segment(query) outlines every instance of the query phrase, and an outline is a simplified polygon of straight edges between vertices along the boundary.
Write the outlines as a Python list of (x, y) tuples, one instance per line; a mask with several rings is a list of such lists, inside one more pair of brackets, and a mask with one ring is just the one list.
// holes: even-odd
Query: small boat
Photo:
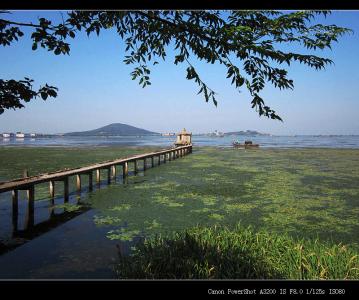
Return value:
[(242, 144), (236, 141), (233, 141), (232, 145), (234, 146), (232, 147), (239, 148), (250, 149), (255, 148), (259, 148), (259, 144), (253, 144), (252, 141), (245, 141), (244, 144)]

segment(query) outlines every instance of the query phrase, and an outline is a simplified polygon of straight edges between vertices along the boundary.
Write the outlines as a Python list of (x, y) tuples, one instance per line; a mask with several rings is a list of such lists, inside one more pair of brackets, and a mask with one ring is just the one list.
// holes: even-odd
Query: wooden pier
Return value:
[(77, 192), (81, 192), (81, 176), (88, 176), (89, 180), (89, 191), (93, 190), (93, 172), (95, 172), (96, 180), (96, 184), (100, 186), (101, 178), (101, 170), (107, 170), (107, 184), (116, 178), (117, 171), (116, 167), (122, 167), (122, 175), (124, 179), (128, 176), (129, 170), (129, 163), (134, 163), (134, 174), (138, 174), (138, 161), (143, 160), (144, 164), (144, 171), (148, 168), (147, 162), (151, 159), (151, 167), (155, 167), (155, 157), (158, 165), (179, 158), (188, 154), (192, 153), (192, 144), (188, 145), (134, 156), (95, 164), (89, 166), (42, 174), (35, 176), (26, 177), (5, 182), (0, 182), (0, 193), (12, 191), (12, 204), (13, 222), (17, 223), (18, 209), (18, 190), (27, 190), (27, 208), (28, 210), (26, 223), (31, 227), (34, 221), (34, 211), (35, 189), (35, 185), (42, 183), (49, 182), (49, 195), (53, 202), (55, 195), (55, 182), (63, 182), (63, 188), (64, 202), (68, 202), (69, 198), (69, 178), (74, 176), (76, 179), (76, 186)]

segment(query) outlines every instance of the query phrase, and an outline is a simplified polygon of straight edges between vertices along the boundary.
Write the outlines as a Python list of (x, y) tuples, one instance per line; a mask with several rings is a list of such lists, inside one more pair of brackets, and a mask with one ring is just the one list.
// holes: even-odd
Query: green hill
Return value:
[(119, 135), (121, 136), (144, 135), (158, 135), (159, 133), (154, 132), (139, 128), (125, 124), (118, 123), (114, 123), (97, 129), (87, 131), (66, 133), (65, 135), (68, 136), (115, 136)]

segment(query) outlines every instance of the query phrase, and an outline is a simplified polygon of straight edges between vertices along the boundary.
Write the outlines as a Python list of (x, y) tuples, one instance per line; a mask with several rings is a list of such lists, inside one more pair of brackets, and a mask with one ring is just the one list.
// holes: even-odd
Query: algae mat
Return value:
[[(96, 226), (107, 229), (107, 238), (129, 241), (135, 237), (150, 236), (155, 234), (175, 231), (199, 224), (206, 225), (221, 224), (234, 227), (238, 223), (281, 233), (286, 232), (295, 237), (314, 238), (348, 244), (358, 248), (359, 224), (359, 150), (341, 149), (265, 149), (251, 150), (225, 149), (206, 147), (194, 148), (192, 154), (185, 157), (142, 172), (137, 176), (129, 178), (127, 184), (117, 183), (84, 195), (82, 201), (92, 206), (95, 210), (93, 221)], [(80, 166), (95, 161), (100, 161), (140, 153), (147, 152), (149, 148), (104, 148), (85, 149), (55, 149), (47, 148), (33, 149), (0, 148), (0, 176), (7, 179), (18, 176), (24, 167), (40, 172), (46, 164), (48, 172), (60, 168)], [(46, 197), (47, 191), (44, 186), (42, 199)]]

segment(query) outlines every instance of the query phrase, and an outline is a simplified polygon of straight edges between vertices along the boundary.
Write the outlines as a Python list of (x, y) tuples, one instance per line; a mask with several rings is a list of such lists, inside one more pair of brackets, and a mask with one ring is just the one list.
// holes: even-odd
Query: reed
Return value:
[(116, 269), (119, 278), (174, 279), (311, 279), (315, 280), (322, 279), (359, 279), (359, 264), (358, 253), (342, 244), (330, 245), (329, 243), (316, 240), (295, 239), (286, 234), (282, 235), (274, 234), (263, 230), (255, 232), (252, 227), (237, 226), (233, 229), (223, 226), (202, 227), (198, 226), (168, 235), (158, 235), (137, 244), (130, 256), (120, 256), (120, 262)]

